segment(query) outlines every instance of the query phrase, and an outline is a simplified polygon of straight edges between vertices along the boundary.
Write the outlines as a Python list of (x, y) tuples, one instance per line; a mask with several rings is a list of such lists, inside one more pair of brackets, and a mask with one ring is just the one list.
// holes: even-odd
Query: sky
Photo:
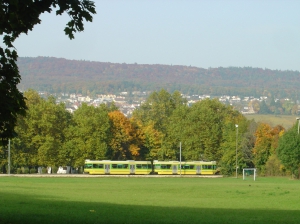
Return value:
[(189, 65), (201, 68), (230, 67), (249, 67), (285, 70), (295, 70), (300, 71), (300, 0), (125, 0), (95, 0), (97, 14), (93, 16), (93, 23), (85, 23), (85, 31), (75, 34), (75, 39), (71, 40), (64, 34), (64, 28), (69, 19), (68, 15), (58, 16), (53, 13), (46, 13), (41, 16), (42, 23), (35, 26), (33, 30), (19, 37), (14, 43), (20, 57), (33, 57), (42, 56), (81, 60), (117, 63), (138, 64)]

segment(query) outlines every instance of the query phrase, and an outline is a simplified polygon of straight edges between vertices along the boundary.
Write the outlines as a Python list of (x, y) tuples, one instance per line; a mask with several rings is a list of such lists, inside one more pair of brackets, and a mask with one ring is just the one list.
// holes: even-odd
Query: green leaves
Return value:
[(72, 124), (67, 131), (67, 139), (64, 147), (66, 158), (67, 159), (71, 157), (73, 162), (69, 165), (80, 166), (84, 165), (84, 159), (106, 159), (108, 151), (108, 142), (109, 130), (110, 126), (108, 114), (106, 107), (101, 106), (97, 108), (83, 104), (79, 109), (75, 111), (73, 119)]
[(277, 150), (278, 157), (284, 166), (292, 171), (292, 173), (298, 176), (299, 179), (300, 158), (300, 136), (297, 131), (297, 125), (299, 124), (295, 124), (290, 130), (286, 131), (283, 135), (279, 140), (279, 142)]
[(70, 16), (71, 20), (67, 24), (65, 30), (66, 35), (73, 40), (75, 31), (84, 31), (83, 19), (90, 22), (92, 21), (92, 14), (96, 14), (94, 2), (87, 0), (45, 0), (41, 1), (23, 0), (3, 0), (0, 4), (0, 35), (3, 36), (3, 42), (6, 46), (6, 48), (0, 48), (0, 134), (1, 144), (7, 144), (7, 139), (15, 136), (14, 128), (16, 124), (17, 115), (24, 115), (26, 108), (23, 95), (20, 92), (17, 87), (20, 81), (20, 76), (16, 63), (18, 55), (14, 48), (13, 43), (18, 36), (23, 33), (27, 34), (28, 31), (33, 29), (33, 27), (41, 22), (39, 18), (42, 13), (47, 12), (51, 12), (52, 8), (59, 7), (57, 11), (57, 15), (61, 15), (63, 12), (67, 12)]

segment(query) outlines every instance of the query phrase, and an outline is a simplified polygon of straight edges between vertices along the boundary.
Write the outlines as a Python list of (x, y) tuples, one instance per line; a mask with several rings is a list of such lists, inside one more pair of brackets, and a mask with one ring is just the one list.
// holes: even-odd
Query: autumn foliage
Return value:
[[(239, 112), (235, 110), (230, 106), (221, 103), (217, 100), (206, 99), (189, 106), (177, 91), (171, 94), (164, 90), (152, 93), (142, 106), (134, 111), (133, 115), (129, 119), (114, 106), (102, 104), (98, 107), (83, 104), (72, 114), (66, 111), (64, 104), (56, 104), (53, 96), (46, 99), (40, 97), (35, 91), (31, 90), (25, 93), (27, 110), (27, 116), (18, 116), (18, 122), (15, 130), (18, 135), (11, 141), (13, 167), (29, 166), (31, 167), (68, 165), (76, 167), (81, 167), (86, 159), (103, 160), (180, 160), (180, 149), (181, 144), (181, 159), (186, 161), (201, 160), (215, 160), (222, 174), (231, 175), (235, 170), (236, 161), (239, 174), (243, 168), (256, 167), (260, 175), (284, 175), (290, 172), (296, 174), (300, 164), (299, 150), (300, 140), (295, 127), (287, 131), (280, 125), (273, 127), (268, 124), (248, 120)], [(0, 164), (4, 170), (6, 162), (5, 149), (1, 148)]]

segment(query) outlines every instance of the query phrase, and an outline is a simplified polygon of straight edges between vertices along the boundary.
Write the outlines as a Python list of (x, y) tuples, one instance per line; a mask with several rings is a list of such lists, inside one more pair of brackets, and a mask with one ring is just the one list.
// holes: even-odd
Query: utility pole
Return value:
[(236, 129), (236, 178), (238, 178), (238, 172), (237, 159), (237, 155), (238, 141), (238, 124), (235, 125)]
[(10, 162), (11, 158), (10, 160), (10, 138), (8, 141), (8, 174), (10, 174), (11, 167)]
[(181, 141), (180, 143), (180, 177), (181, 175)]

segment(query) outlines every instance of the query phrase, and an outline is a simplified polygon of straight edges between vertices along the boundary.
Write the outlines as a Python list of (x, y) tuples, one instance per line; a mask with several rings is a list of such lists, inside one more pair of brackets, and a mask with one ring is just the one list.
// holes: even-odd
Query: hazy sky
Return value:
[(145, 64), (190, 65), (203, 68), (213, 67), (246, 66), (284, 70), (300, 70), (300, 0), (147, 0), (95, 0), (97, 13), (94, 17), (93, 23), (86, 23), (84, 32), (75, 34), (75, 40), (69, 40), (63, 30), (69, 19), (67, 15), (63, 16), (55, 16), (55, 12), (51, 14), (46, 13), (41, 17), (42, 23), (38, 25), (27, 35), (22, 35), (15, 43), (19, 56), (25, 57), (48, 56), (70, 59), (133, 64), (131, 63)]

